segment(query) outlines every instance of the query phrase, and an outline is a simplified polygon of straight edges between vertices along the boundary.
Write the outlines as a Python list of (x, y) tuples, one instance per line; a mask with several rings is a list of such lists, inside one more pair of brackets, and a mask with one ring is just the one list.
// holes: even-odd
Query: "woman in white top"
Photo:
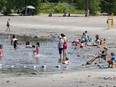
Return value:
[(62, 38), (62, 36), (57, 37), (59, 38), (58, 47), (59, 52), (60, 56), (59, 63), (63, 60), (62, 58), (62, 54), (64, 41)]

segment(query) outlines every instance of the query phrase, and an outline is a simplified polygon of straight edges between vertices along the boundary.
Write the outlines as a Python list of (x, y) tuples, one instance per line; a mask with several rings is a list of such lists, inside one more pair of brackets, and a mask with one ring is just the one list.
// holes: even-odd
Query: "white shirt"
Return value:
[(58, 44), (58, 48), (63, 48), (64, 40), (60, 38)]

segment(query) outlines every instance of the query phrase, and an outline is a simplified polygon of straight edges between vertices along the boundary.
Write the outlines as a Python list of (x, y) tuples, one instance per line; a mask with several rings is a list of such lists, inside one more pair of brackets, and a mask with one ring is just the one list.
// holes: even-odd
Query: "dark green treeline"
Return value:
[(89, 9), (90, 10), (90, 14), (92, 15), (96, 15), (98, 13), (107, 13), (109, 15), (113, 12), (115, 15), (116, 13), (116, 0), (0, 0), (0, 13), (3, 13), (5, 15), (9, 15), (11, 13), (18, 13), (24, 11), (26, 6), (31, 5), (35, 7), (36, 9), (36, 14), (41, 13), (51, 13), (49, 12), (56, 13), (61, 13), (65, 12), (70, 13), (74, 13), (78, 14), (79, 13), (83, 13), (87, 10)]

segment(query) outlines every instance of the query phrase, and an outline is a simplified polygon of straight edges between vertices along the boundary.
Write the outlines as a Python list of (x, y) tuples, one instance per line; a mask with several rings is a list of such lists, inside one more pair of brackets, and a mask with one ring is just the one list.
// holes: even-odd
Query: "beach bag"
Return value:
[(65, 41), (63, 44), (63, 49), (67, 49), (67, 43)]

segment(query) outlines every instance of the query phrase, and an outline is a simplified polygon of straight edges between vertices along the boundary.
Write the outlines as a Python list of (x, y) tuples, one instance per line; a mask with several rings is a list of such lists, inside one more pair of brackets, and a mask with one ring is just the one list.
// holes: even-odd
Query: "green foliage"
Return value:
[[(54, 12), (56, 13), (60, 13), (69, 12), (70, 11), (70, 7), (71, 7), (68, 3), (58, 3), (54, 8)], [(73, 8), (74, 7), (72, 7), (72, 8)]]
[(0, 6), (2, 6), (2, 13), (5, 15), (7, 15), (13, 12), (14, 12), (14, 10), (16, 7), (17, 1), (15, 0), (3, 0), (2, 3), (4, 3)]
[[(58, 3), (45, 3), (41, 4), (40, 11), (42, 13), (50, 13), (48, 12), (57, 13), (65, 13), (63, 12), (70, 13), (84, 13), (84, 9), (85, 10), (89, 9), (91, 14), (91, 15), (95, 15), (98, 13), (96, 12), (100, 10), (99, 3), (100, 5), (100, 0), (57, 0), (60, 2)], [(89, 6), (86, 5), (87, 3), (88, 5)], [(88, 9), (85, 9), (86, 8)]]
[(40, 11), (38, 12), (43, 13), (49, 13), (51, 11), (52, 5), (53, 4), (47, 3), (42, 3), (37, 7), (41, 9), (39, 9)]
[(89, 4), (90, 6), (89, 5), (90, 14), (92, 15), (96, 15), (98, 13), (96, 12), (100, 10), (99, 4), (100, 6), (100, 0), (90, 0)]
[(83, 10), (85, 9), (85, 4), (84, 0), (83, 1), (81, 0), (76, 0), (75, 5), (76, 9)]
[(57, 3), (42, 3), (40, 9), (40, 13), (51, 13), (49, 12), (54, 13), (65, 13), (63, 12), (69, 13), (73, 12), (74, 13), (78, 12), (72, 4), (64, 3), (59, 3), (61, 2)]
[(110, 16), (112, 12), (113, 13), (116, 15), (116, 0), (102, 0), (100, 5), (101, 9), (101, 12), (104, 12), (109, 14)]
[[(1, 0), (0, 3), (0, 12), (1, 12), (5, 15), (9, 15), (11, 13), (18, 12), (18, 9), (21, 13), (22, 10), (25, 10), (25, 8), (27, 5), (31, 5), (35, 7), (36, 8), (38, 9), (36, 10), (40, 10), (38, 8), (38, 6), (41, 2), (41, 0)], [(38, 11), (37, 11), (37, 12), (38, 12)]]
[(2, 11), (3, 7), (3, 6), (5, 2), (6, 1), (2, 0), (0, 2), (0, 13)]
[(84, 13), (84, 10), (88, 10), (88, 9), (90, 10), (90, 14), (92, 15), (96, 15), (98, 11), (104, 12), (109, 14), (113, 13), (112, 12), (116, 14), (116, 0), (0, 0), (0, 12), (4, 14), (5, 15), (7, 15), (11, 13), (15, 13), (19, 11), (20, 12), (24, 11), (26, 6), (29, 5), (31, 5), (35, 7), (36, 8), (36, 12), (37, 14), (40, 13), (51, 13), (49, 12), (56, 13), (65, 13), (63, 12), (70, 13)]

